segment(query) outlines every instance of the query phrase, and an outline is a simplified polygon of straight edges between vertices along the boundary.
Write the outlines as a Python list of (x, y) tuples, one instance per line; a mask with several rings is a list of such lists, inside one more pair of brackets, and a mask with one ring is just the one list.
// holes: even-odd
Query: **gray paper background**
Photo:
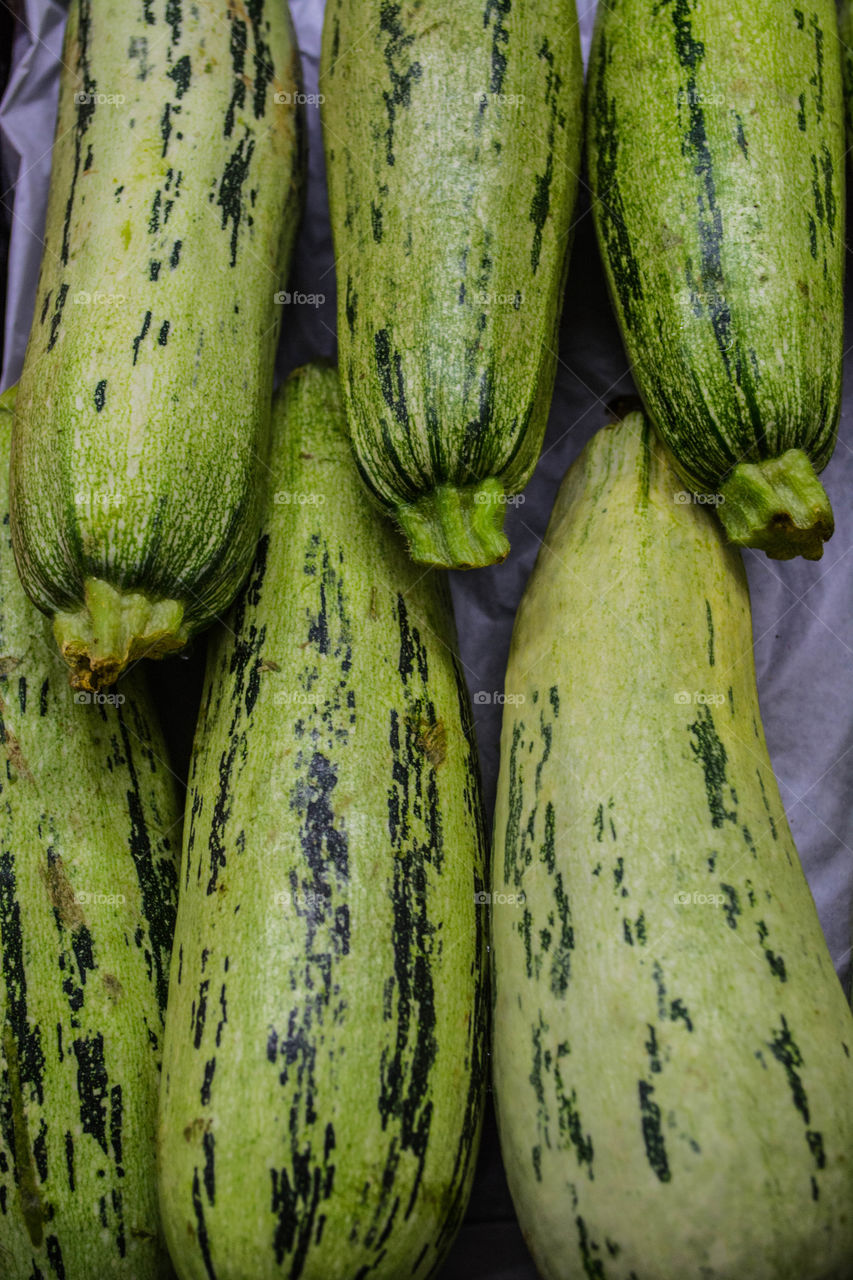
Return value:
[[(836, 531), (820, 563), (778, 562), (750, 550), (745, 557), (752, 595), (758, 687), (767, 739), (786, 810), (837, 969), (845, 984), (849, 980), (851, 900), (853, 896), (853, 661), (853, 399), (845, 399), (837, 450), (823, 477), (835, 510)], [(587, 440), (606, 420), (607, 403), (632, 391), (631, 375), (609, 304), (592, 228), (588, 190), (582, 173), (573, 255), (559, 344), (560, 363), (544, 450), (523, 505), (509, 510), (506, 524), (513, 551), (503, 566), (451, 576), (462, 657), (471, 693), (502, 691), (514, 612), (536, 556), (562, 475)], [(0, 186), (3, 204), (12, 214), (4, 356), (0, 390), (19, 375), (33, 311), (49, 176), (65, 5), (53, 0), (19, 0), (12, 73), (0, 106)], [(294, 257), (291, 289), (326, 296), (321, 307), (293, 306), (285, 316), (277, 366), (279, 376), (312, 357), (335, 355), (335, 289), (318, 108), (308, 107), (309, 179), (307, 209)], [(531, 1280), (536, 1275), (515, 1222), (500, 1164), (494, 1121), (489, 1115), (470, 1210), (442, 1279)], [(317, 94), (323, 0), (290, 0), (303, 61), (306, 94)], [(500, 706), (477, 704), (475, 711), (487, 808), (491, 816), (498, 765)], [(200, 656), (186, 664), (163, 664), (164, 702), (180, 704), (183, 685), (197, 693)], [(587, 57), (595, 8), (594, 0), (579, 0), (581, 39)], [(845, 387), (852, 385), (853, 345), (845, 354)], [(188, 730), (176, 735), (177, 755), (186, 750)], [(848, 305), (847, 342), (853, 332)]]

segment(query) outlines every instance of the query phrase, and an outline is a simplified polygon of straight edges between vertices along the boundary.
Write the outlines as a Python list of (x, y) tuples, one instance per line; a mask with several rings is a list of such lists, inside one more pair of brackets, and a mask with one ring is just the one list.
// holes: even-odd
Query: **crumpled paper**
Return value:
[[(819, 563), (771, 561), (761, 552), (744, 553), (752, 597), (758, 687), (766, 735), (786, 810), (837, 970), (845, 983), (849, 979), (853, 880), (853, 551), (853, 403), (845, 402), (836, 453), (822, 477), (835, 509), (836, 531)], [(539, 465), (521, 504), (508, 510), (507, 527), (513, 552), (502, 566), (451, 576), (462, 659), (474, 706), (487, 809), (491, 815), (498, 769), (501, 707), (493, 695), (502, 691), (514, 613), (543, 537), (559, 483), (576, 454), (607, 419), (607, 404), (634, 391), (628, 365), (609, 302), (591, 223), (588, 189), (583, 175), (559, 346), (560, 361), (547, 434)], [(5, 203), (13, 206), (1, 390), (19, 375), (33, 312), (49, 175), (65, 6), (56, 0), (24, 0), (13, 52), (13, 69), (0, 105), (0, 167)], [(307, 209), (294, 257), (291, 289), (318, 296), (318, 305), (296, 307), (287, 315), (277, 359), (277, 377), (313, 357), (334, 357), (336, 345), (334, 259), (328, 215), (318, 106), (308, 106), (309, 170)], [(534, 1280), (536, 1273), (514, 1218), (501, 1165), (496, 1131), (490, 1109), (471, 1203), (462, 1230), (442, 1274), (442, 1280)], [(302, 58), (306, 95), (319, 95), (318, 71), (323, 0), (290, 0)], [(583, 51), (588, 57), (596, 0), (580, 0), (578, 7)], [(853, 346), (845, 354), (845, 384), (853, 370)], [(186, 669), (164, 677), (164, 684), (180, 685)], [(190, 737), (185, 724), (178, 745), (185, 752)]]

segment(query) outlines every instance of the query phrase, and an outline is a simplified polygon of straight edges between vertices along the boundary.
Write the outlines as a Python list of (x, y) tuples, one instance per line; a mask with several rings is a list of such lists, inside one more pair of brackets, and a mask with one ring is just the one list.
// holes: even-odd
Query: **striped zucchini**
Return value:
[(502, 529), (507, 495), (525, 487), (538, 457), (552, 393), (580, 154), (583, 73), (574, 0), (405, 0), (328, 0), (324, 27), (321, 80), (331, 215), (338, 269), (338, 337), (343, 393), (359, 468), (372, 495), (400, 524), (415, 560), (460, 568), (502, 561), (510, 548)]
[(181, 1280), (296, 1278), (430, 1276), (440, 1265), (464, 1213), (478, 1143), (485, 1064), (484, 923), (474, 899), (483, 886), (483, 834), (474, 738), (445, 581), (415, 569), (391, 528), (372, 510), (353, 465), (335, 369), (309, 366), (293, 374), (274, 410), (272, 493), (253, 568), (226, 626), (213, 633), (190, 776), (189, 807), (167, 1021), (160, 1117), (160, 1190), (167, 1240)]
[(228, 604), (248, 570), (257, 536), (257, 488), (266, 446), (278, 317), (275, 292), (287, 262), (299, 212), (302, 163), (297, 125), (298, 56), (285, 0), (219, 0), (199, 6), (183, 0), (72, 0), (66, 32), (45, 241), (35, 316), (20, 384), (12, 459), (12, 527), (16, 558), (25, 588), (37, 606), (54, 619), (57, 639), (78, 687), (92, 690), (112, 683), (131, 660), (175, 651)]
[(833, 527), (832, 510), (817, 475), (831, 457), (837, 429), (841, 382), (844, 239), (844, 126), (839, 51), (833, 0), (757, 0), (744, 6), (713, 0), (613, 0), (600, 6), (590, 69), (588, 143), (594, 215), (611, 290), (637, 384), (657, 430), (672, 450), (685, 482), (699, 493), (722, 495), (718, 513), (732, 542), (762, 548), (773, 558), (819, 558)]
[(843, 84), (845, 96), (848, 140), (853, 133), (853, 0), (839, 0), (838, 7), (838, 16), (842, 69)]
[(755, 685), (748, 590), (741, 560), (708, 510), (685, 501), (680, 480), (641, 414), (595, 436), (566, 478), (516, 622), (508, 671), (495, 828), (493, 884), (505, 903), (494, 911), (495, 1087), (504, 1160), (515, 1205), (541, 1274), (551, 1280), (848, 1280), (853, 1272), (853, 1021), (833, 967), (788, 827), (764, 740)]
[(0, 1273), (8, 1280), (160, 1280), (171, 1273), (160, 1235), (154, 1156), (157, 1096), (170, 947), (176, 906), (180, 811), (163, 744), (136, 676), (123, 683), (121, 695), (98, 695), (98, 705), (75, 705), (94, 696), (71, 691), (48, 624), (25, 597), (16, 574), (9, 532), (7, 476), (12, 428), (7, 396), (0, 417), (0, 503), (4, 530), (0, 546), (0, 723), (6, 762), (0, 781)]

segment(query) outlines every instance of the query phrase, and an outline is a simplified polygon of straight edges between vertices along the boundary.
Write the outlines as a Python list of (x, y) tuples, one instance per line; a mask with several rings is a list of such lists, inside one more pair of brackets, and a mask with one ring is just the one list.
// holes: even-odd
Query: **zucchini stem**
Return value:
[(806, 453), (799, 449), (791, 449), (778, 457), (755, 463), (742, 463), (735, 467), (721, 487), (720, 493), (723, 500), (717, 510), (729, 539), (736, 544), (763, 549), (770, 558), (785, 560), (800, 556), (812, 560), (821, 559), (824, 543), (834, 532), (834, 519), (828, 497)]
[(457, 569), (483, 567), (503, 561), (509, 552), (509, 543), (503, 531), (506, 497), (503, 485), (497, 478), (490, 478), (475, 485), (463, 487), (441, 485), (425, 494), (414, 503), (398, 506), (393, 512), (406, 538), (412, 559), (418, 563)]
[(123, 592), (96, 577), (84, 581), (84, 606), (79, 611), (58, 613), (54, 620), (54, 633), (63, 656), (71, 670), (70, 680), (73, 688), (93, 692), (113, 684), (130, 664), (144, 657), (159, 658), (183, 648), (189, 638), (189, 629), (184, 620), (184, 606), (173, 599), (154, 600), (140, 592)]

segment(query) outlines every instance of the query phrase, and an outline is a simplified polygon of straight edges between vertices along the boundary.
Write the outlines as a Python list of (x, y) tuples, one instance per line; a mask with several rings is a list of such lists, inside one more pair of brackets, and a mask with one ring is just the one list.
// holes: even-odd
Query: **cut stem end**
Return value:
[(717, 510), (729, 539), (739, 545), (760, 548), (771, 558), (785, 560), (801, 556), (812, 561), (822, 558), (824, 542), (830, 538), (834, 530), (834, 519), (828, 497), (808, 457), (802, 450), (792, 449), (778, 457), (757, 463), (743, 463), (736, 466), (719, 490), (723, 499)]
[(507, 500), (503, 486), (497, 478), (490, 478), (474, 486), (458, 487), (443, 485), (423, 495), (417, 502), (396, 508), (394, 514), (407, 540), (412, 558), (418, 563), (457, 569), (483, 567), (503, 561), (510, 550), (503, 528)]
[(130, 664), (144, 657), (159, 658), (182, 649), (189, 639), (189, 630), (184, 622), (184, 606), (174, 600), (154, 600), (141, 593), (120, 591), (102, 580), (92, 578), (84, 582), (84, 605), (79, 611), (59, 613), (54, 618), (54, 633), (61, 652), (70, 669), (70, 681), (73, 688), (93, 692), (113, 684)]

